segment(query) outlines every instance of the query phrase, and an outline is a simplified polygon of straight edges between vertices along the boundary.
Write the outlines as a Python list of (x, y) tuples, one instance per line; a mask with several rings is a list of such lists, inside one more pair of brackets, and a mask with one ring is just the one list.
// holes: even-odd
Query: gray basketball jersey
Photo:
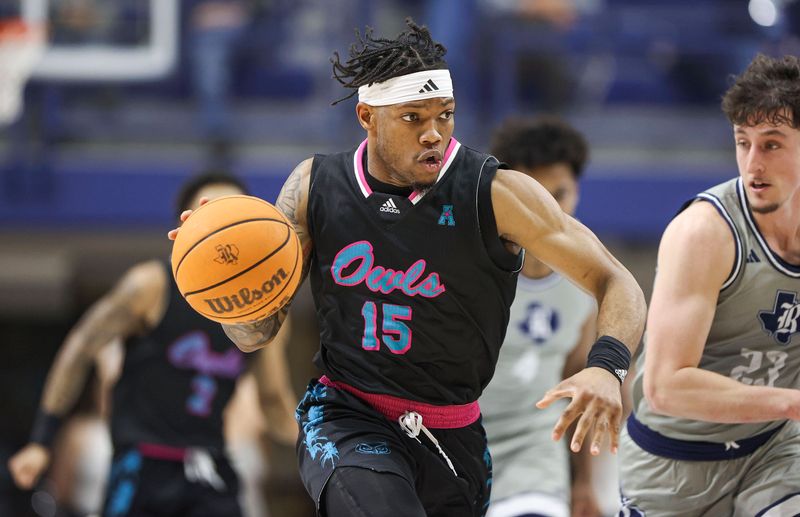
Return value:
[(542, 279), (531, 279), (520, 275), (505, 340), (501, 348), (494, 376), (479, 401), (494, 463), (492, 498), (496, 500), (524, 491), (535, 491), (551, 493), (560, 497), (568, 495), (569, 469), (566, 446), (560, 442), (553, 442), (549, 435), (565, 405), (557, 403), (544, 410), (537, 409), (534, 404), (551, 388), (560, 382), (566, 358), (579, 339), (582, 325), (594, 308), (594, 299), (555, 272)]
[[(747, 384), (792, 388), (800, 388), (800, 337), (796, 337), (800, 312), (800, 268), (787, 263), (770, 249), (755, 223), (740, 179), (733, 179), (699, 194), (696, 199), (712, 203), (731, 228), (735, 239), (736, 255), (732, 270), (720, 291), (715, 313), (699, 366)], [(633, 391), (636, 419), (651, 429), (673, 439), (724, 443), (751, 437), (776, 427), (782, 423), (777, 421), (748, 424), (724, 424), (669, 417), (653, 413), (643, 394), (644, 353), (638, 365)]]

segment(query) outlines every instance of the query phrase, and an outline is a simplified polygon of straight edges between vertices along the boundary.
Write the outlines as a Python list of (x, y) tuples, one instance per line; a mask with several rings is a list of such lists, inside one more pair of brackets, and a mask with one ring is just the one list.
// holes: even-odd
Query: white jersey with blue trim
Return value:
[(501, 348), (495, 374), (479, 401), (494, 463), (493, 500), (501, 499), (518, 493), (535, 491), (549, 493), (559, 497), (568, 497), (569, 479), (569, 464), (565, 444), (551, 440), (552, 429), (564, 407), (563, 400), (542, 411), (534, 405), (551, 388), (561, 381), (566, 358), (579, 341), (583, 323), (594, 311), (595, 299), (555, 272), (542, 279), (531, 279), (520, 275), (505, 340)]
[[(731, 228), (736, 246), (735, 260), (730, 274), (721, 288), (714, 316), (699, 367), (731, 378), (745, 384), (791, 388), (800, 388), (800, 337), (796, 337), (800, 315), (800, 267), (788, 264), (772, 251), (758, 229), (748, 204), (742, 182), (738, 178), (723, 183), (697, 195), (696, 199), (713, 205)], [(722, 443), (745, 439), (778, 427), (782, 421), (741, 424), (725, 424), (670, 417), (654, 413), (643, 394), (644, 358), (643, 353), (638, 366), (633, 392), (636, 419), (654, 431), (673, 439)]]

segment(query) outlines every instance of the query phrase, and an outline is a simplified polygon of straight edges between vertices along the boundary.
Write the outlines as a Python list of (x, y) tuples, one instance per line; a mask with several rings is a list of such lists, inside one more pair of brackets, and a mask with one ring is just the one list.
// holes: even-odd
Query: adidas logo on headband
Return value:
[(453, 97), (453, 85), (448, 69), (434, 69), (421, 71), (395, 77), (382, 82), (368, 85), (363, 85), (358, 88), (358, 97), (360, 102), (374, 106), (384, 106), (440, 97), (444, 98)]
[(422, 89), (420, 89), (418, 93), (423, 94), (421, 93), (429, 92), (435, 90), (439, 90), (439, 87), (434, 83), (432, 79), (428, 79), (427, 83), (425, 85)]

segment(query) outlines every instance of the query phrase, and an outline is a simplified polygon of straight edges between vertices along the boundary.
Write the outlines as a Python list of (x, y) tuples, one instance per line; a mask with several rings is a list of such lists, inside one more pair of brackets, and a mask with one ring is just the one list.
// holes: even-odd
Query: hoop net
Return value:
[(13, 122), (21, 115), (23, 103), (23, 89), (34, 68), (44, 53), (45, 45), (45, 35), (42, 27), (25, 22), (19, 19), (0, 19), (0, 127)]

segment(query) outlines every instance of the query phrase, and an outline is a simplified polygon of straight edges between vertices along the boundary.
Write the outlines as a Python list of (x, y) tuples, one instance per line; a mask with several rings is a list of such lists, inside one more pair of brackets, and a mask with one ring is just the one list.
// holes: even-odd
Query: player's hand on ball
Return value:
[(621, 396), (620, 383), (614, 375), (600, 367), (587, 368), (564, 380), (546, 393), (536, 406), (542, 410), (557, 400), (563, 398), (568, 398), (572, 400), (562, 414), (553, 431), (553, 440), (559, 440), (574, 421), (578, 419), (570, 447), (573, 452), (579, 452), (586, 437), (593, 428), (590, 452), (594, 455), (599, 454), (604, 442), (609, 441), (611, 453), (617, 453), (620, 426), (623, 410)]
[[(182, 214), (183, 223), (175, 233), (171, 256), (171, 267), (177, 288), (192, 308), (205, 317), (240, 331), (234, 341), (250, 351), (254, 344), (244, 338), (238, 339), (239, 334), (264, 337), (258, 343), (261, 347), (268, 343), (280, 327), (280, 323), (273, 317), (271, 329), (261, 322), (285, 308), (294, 295), (303, 277), (303, 255), (298, 234), (293, 225), (279, 208), (257, 197), (242, 195), (229, 195), (215, 198), (192, 211)], [(246, 324), (245, 330), (236, 326)]]
[(16, 485), (21, 489), (26, 490), (31, 490), (49, 465), (50, 461), (50, 454), (47, 448), (37, 443), (30, 443), (14, 455), (8, 462), (8, 467)]
[[(193, 210), (186, 210), (181, 213), (180, 218), (180, 222), (185, 222), (191, 214), (192, 214)], [(169, 239), (174, 241), (178, 234), (180, 227), (175, 229), (171, 230), (167, 233)], [(204, 197), (199, 200), (199, 206), (206, 204), (209, 200), (209, 198)]]

